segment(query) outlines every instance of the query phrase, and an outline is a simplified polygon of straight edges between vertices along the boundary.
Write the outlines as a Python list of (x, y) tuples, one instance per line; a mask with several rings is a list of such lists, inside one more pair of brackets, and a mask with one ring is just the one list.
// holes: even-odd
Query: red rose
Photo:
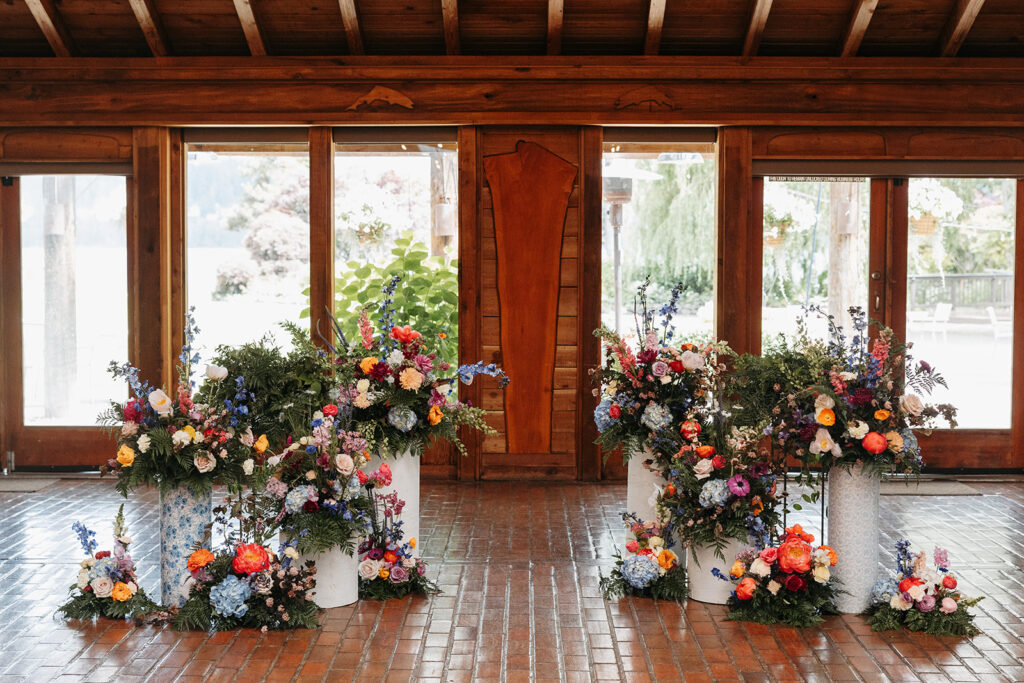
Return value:
[(682, 423), (680, 431), (684, 438), (691, 441), (697, 437), (701, 432), (701, 426), (699, 422), (692, 420), (687, 420)]
[(338, 415), (338, 406), (334, 404), (329, 404), (323, 407), (322, 411), (325, 416), (330, 416), (332, 417)]
[(862, 445), (864, 449), (873, 454), (878, 454), (883, 452), (888, 446), (887, 440), (881, 433), (871, 431), (867, 433), (862, 440)]
[(682, 362), (677, 360), (673, 360), (668, 363), (671, 370), (677, 373), (681, 373), (684, 372), (685, 368)]
[(303, 511), (309, 513), (316, 513), (319, 508), (318, 503), (314, 501), (306, 501), (303, 506)]
[(947, 589), (952, 590), (957, 587), (957, 580), (952, 576), (948, 575), (943, 577), (942, 582), (943, 587)]
[(250, 574), (259, 572), (269, 567), (269, 556), (265, 548), (258, 544), (239, 544), (236, 549), (236, 554), (232, 561), (232, 566), (235, 572), (241, 574)]
[(626, 550), (631, 553), (636, 553), (639, 548), (639, 543), (635, 540), (631, 540), (625, 544)]
[(785, 580), (784, 585), (787, 590), (795, 592), (796, 591), (803, 590), (806, 586), (806, 580), (802, 577), (795, 574), (790, 574)]
[(609, 416), (614, 419), (617, 419), (621, 417), (621, 407), (617, 404), (612, 404), (609, 409)]
[(95, 559), (101, 559), (105, 558), (110, 557), (111, 553), (110, 551), (100, 551), (95, 554)]
[(715, 455), (712, 459), (712, 464), (715, 469), (721, 469), (725, 466), (726, 462), (723, 456), (719, 455)]

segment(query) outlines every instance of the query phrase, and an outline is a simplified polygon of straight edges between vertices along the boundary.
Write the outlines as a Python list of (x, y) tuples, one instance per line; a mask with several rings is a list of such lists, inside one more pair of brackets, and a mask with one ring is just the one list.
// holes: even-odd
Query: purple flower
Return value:
[(445, 405), (446, 401), (445, 397), (441, 394), (435, 389), (431, 389), (431, 396), (428, 402), (428, 406), (432, 407), (436, 406), (441, 407)]
[(654, 362), (651, 368), (652, 374), (657, 377), (662, 377), (667, 373), (669, 369), (668, 365), (664, 362), (659, 360), (659, 361)]
[(750, 485), (744, 477), (740, 475), (735, 475), (728, 480), (729, 490), (738, 497), (745, 497), (750, 491)]
[(433, 368), (432, 360), (428, 356), (421, 354), (417, 354), (414, 359), (414, 363), (416, 367), (421, 373), (426, 374), (430, 372)]
[(416, 566), (416, 571), (419, 576), (424, 576), (426, 571), (425, 566), (422, 562), (418, 562)]
[(906, 590), (901, 593), (901, 600), (906, 603), (913, 604), (915, 600), (911, 596)]
[(381, 549), (377, 548), (371, 548), (367, 553), (367, 557), (372, 560), (379, 560), (383, 558), (384, 553)]
[(926, 613), (931, 611), (935, 608), (936, 600), (933, 595), (925, 594), (921, 600), (917, 602), (917, 608), (922, 612)]
[(397, 584), (403, 583), (409, 580), (410, 576), (406, 568), (400, 565), (396, 565), (391, 568), (389, 577), (391, 582)]

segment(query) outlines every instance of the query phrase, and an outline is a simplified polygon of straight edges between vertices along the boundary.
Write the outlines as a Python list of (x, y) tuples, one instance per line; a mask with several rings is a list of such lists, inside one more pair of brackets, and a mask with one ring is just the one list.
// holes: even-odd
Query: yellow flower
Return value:
[(415, 548), (417, 544), (417, 540), (414, 536), (413, 538), (409, 539), (408, 543), (410, 547), (410, 548), (415, 549)]
[(831, 409), (825, 408), (819, 412), (816, 419), (821, 424), (825, 426), (833, 426), (835, 423), (835, 412)]
[(116, 459), (119, 464), (124, 467), (128, 467), (133, 464), (135, 457), (135, 453), (127, 444), (123, 444), (117, 452)]
[(123, 602), (131, 599), (132, 593), (128, 585), (119, 581), (114, 584), (111, 592), (111, 596), (114, 601)]
[(881, 421), (887, 420), (890, 416), (890, 411), (883, 409), (878, 409), (874, 414), (874, 419)]
[(743, 576), (745, 572), (745, 566), (741, 561), (735, 561), (730, 570), (730, 575), (734, 578), (739, 578)]
[(193, 442), (195, 441), (196, 433), (195, 429), (191, 425), (187, 425), (181, 429), (185, 432), (190, 436), (190, 438)]
[(268, 449), (269, 443), (266, 435), (263, 434), (254, 442), (253, 447), (257, 452), (262, 454)]
[(364, 374), (368, 374), (371, 370), (378, 362), (378, 358), (374, 357), (366, 357), (361, 361), (359, 366), (361, 370)]
[(444, 414), (438, 406), (432, 406), (429, 412), (428, 417), (429, 423), (433, 426), (437, 425), (443, 418)]
[(385, 579), (389, 578), (390, 573), (388, 569), (386, 568), (382, 568), (378, 571), (378, 575), (381, 579)]
[(677, 562), (677, 556), (672, 550), (662, 549), (657, 556), (657, 560), (660, 567), (664, 569), (670, 569), (676, 566)]
[(890, 431), (885, 434), (885, 437), (890, 448), (895, 452), (899, 452), (903, 450), (904, 446), (904, 441), (902, 436), (898, 433), (894, 431)]

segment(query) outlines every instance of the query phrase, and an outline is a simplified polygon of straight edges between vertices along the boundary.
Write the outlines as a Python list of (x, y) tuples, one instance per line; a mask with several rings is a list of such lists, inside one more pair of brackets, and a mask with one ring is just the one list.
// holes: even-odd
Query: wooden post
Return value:
[[(481, 274), (482, 252), (479, 224), (479, 183), (482, 159), (478, 153), (479, 137), (476, 127), (465, 126), (458, 129), (458, 194), (459, 236), (458, 241), (459, 279), (459, 362), (473, 362), (481, 356), (480, 332), (481, 328)], [(464, 457), (456, 457), (457, 479), (462, 480), (476, 480), (480, 478), (481, 455), (481, 438), (476, 430), (463, 430), (462, 436), (469, 454)], [(479, 406), (481, 396), (480, 381), (468, 386), (459, 384), (460, 399)]]
[(593, 386), (589, 372), (600, 365), (600, 342), (593, 332), (601, 323), (602, 241), (602, 182), (603, 129), (596, 126), (586, 126), (581, 131), (581, 177), (580, 181), (581, 197), (579, 203), (580, 218), (578, 274), (577, 373), (577, 480), (593, 480), (602, 478), (602, 462), (601, 451), (595, 443), (598, 434), (592, 414), (599, 400), (593, 394)]
[(310, 260), (309, 264), (310, 280), (310, 332), (314, 342), (325, 346), (333, 338), (329, 316), (333, 315), (335, 234), (334, 215), (334, 150), (332, 129), (328, 127), (314, 127), (309, 130), (310, 191)]

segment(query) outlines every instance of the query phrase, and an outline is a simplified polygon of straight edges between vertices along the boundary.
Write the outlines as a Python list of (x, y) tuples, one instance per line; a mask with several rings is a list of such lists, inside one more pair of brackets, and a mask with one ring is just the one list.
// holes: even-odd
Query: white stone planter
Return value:
[(408, 449), (396, 455), (388, 455), (382, 460), (379, 452), (363, 470), (370, 472), (377, 469), (382, 462), (386, 462), (392, 470), (392, 489), (405, 503), (400, 519), (403, 523), (403, 542), (408, 542), (412, 539), (416, 539), (416, 547), (411, 551), (414, 556), (419, 557), (421, 548), (420, 529), (420, 474), (422, 453), (414, 453)]
[[(312, 560), (316, 567), (316, 586), (313, 594), (316, 604), (321, 608), (327, 609), (352, 604), (358, 600), (358, 561), (355, 549), (350, 553), (345, 552), (339, 547), (335, 547), (311, 556), (301, 555), (295, 562), (297, 566), (301, 566), (308, 560)], [(282, 533), (281, 540), (286, 540)]]
[(833, 467), (828, 476), (828, 544), (838, 554), (838, 563), (832, 569), (832, 575), (840, 582), (839, 587), (844, 593), (838, 594), (836, 602), (837, 608), (844, 613), (861, 613), (870, 605), (872, 588), (878, 577), (879, 499), (880, 477), (875, 473), (867, 472), (859, 465), (849, 469)]
[(690, 599), (700, 602), (712, 604), (725, 604), (735, 588), (733, 582), (720, 579), (712, 574), (712, 569), (717, 568), (727, 577), (737, 554), (746, 549), (749, 545), (731, 538), (723, 550), (724, 559), (717, 557), (714, 546), (705, 546), (694, 548), (687, 552), (687, 574)]
[(644, 521), (657, 521), (656, 501), (659, 490), (663, 489), (667, 481), (657, 472), (649, 469), (643, 462), (652, 457), (649, 450), (634, 451), (630, 456), (628, 462), (627, 495), (627, 512), (634, 513)]

